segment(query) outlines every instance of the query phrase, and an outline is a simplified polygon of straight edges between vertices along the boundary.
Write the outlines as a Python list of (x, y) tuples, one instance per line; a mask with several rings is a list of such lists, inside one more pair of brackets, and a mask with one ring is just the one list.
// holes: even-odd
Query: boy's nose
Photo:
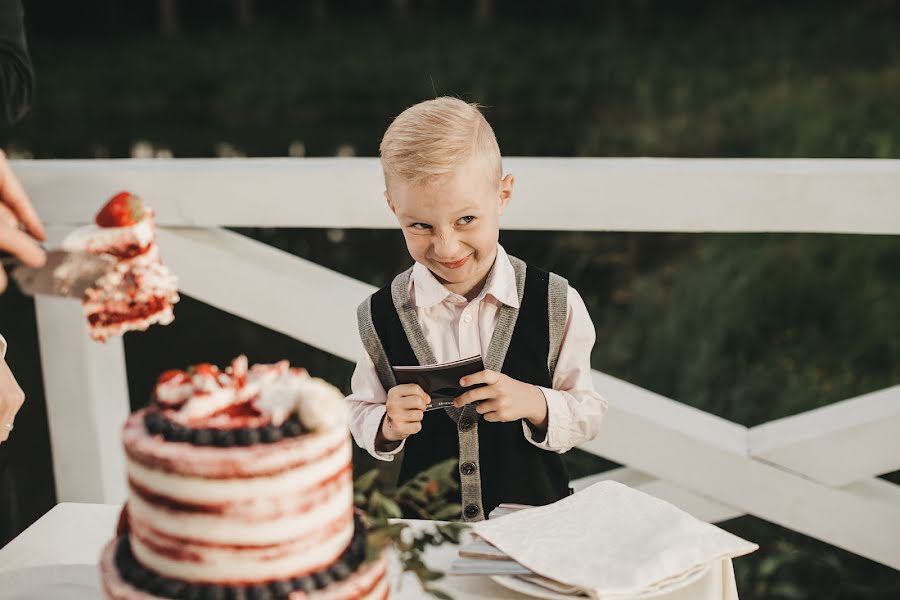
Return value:
[(455, 235), (440, 235), (436, 237), (433, 245), (435, 258), (442, 261), (448, 261), (458, 259), (459, 242)]

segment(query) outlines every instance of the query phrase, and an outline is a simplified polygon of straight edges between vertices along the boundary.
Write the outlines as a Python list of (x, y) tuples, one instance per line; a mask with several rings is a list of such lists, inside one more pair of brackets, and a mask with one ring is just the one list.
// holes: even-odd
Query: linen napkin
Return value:
[(690, 515), (669, 503), (614, 481), (603, 481), (550, 505), (519, 511), (499, 519), (481, 522), (473, 525), (473, 532), (537, 574), (578, 588), (594, 598), (612, 598), (640, 593), (681, 577), (714, 561), (740, 556), (755, 551), (758, 546)]

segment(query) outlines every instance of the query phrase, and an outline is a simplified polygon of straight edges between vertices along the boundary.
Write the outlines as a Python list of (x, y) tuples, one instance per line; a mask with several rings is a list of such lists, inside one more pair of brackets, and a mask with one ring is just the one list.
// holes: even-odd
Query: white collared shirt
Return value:
[[(496, 261), (480, 294), (470, 302), (460, 295), (447, 290), (426, 267), (418, 263), (414, 264), (409, 285), (410, 297), (421, 327), (438, 363), (443, 363), (486, 353), (500, 315), (500, 307), (504, 304), (517, 308), (519, 304), (514, 270), (503, 247), (498, 245)], [(535, 441), (527, 424), (523, 419), (523, 435), (537, 447), (562, 453), (593, 438), (607, 409), (607, 402), (594, 390), (589, 357), (595, 341), (595, 330), (585, 305), (577, 291), (569, 286), (567, 298), (567, 316), (558, 360), (551, 389), (540, 387), (548, 406), (548, 428), (543, 440)], [(376, 458), (389, 461), (402, 449), (403, 443), (391, 452), (378, 452), (373, 446), (384, 415), (387, 396), (368, 353), (363, 349), (351, 380), (352, 393), (348, 398), (351, 409), (351, 431), (356, 443)]]

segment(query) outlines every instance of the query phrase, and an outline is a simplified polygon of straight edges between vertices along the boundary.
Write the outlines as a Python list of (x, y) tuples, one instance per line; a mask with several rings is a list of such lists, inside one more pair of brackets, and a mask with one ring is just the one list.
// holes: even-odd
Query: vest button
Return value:
[(474, 427), (475, 423), (474, 419), (468, 417), (460, 420), (458, 426), (460, 431), (466, 432), (470, 430)]
[(467, 504), (464, 510), (464, 516), (469, 519), (473, 519), (478, 515), (480, 511), (478, 506), (474, 504)]
[(477, 469), (475, 463), (471, 462), (466, 462), (461, 465), (461, 473), (464, 475), (471, 475), (475, 473)]

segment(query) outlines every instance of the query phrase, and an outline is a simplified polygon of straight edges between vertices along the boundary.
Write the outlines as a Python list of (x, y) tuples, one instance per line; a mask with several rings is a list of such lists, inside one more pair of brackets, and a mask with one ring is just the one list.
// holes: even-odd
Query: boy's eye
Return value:
[(475, 220), (476, 217), (472, 216), (465, 216), (460, 218), (457, 222), (458, 224), (465, 225), (470, 223)]
[(411, 228), (419, 230), (426, 230), (431, 228), (431, 226), (427, 224), (418, 222), (410, 225)]

